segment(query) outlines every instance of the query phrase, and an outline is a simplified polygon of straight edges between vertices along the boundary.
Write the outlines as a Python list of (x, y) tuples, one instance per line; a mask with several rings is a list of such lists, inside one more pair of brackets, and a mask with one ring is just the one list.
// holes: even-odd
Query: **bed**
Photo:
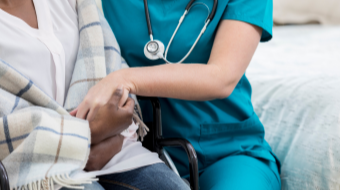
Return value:
[(309, 190), (313, 189), (322, 190), (340, 189), (340, 27), (330, 26), (307, 25), (305, 26), (283, 26), (274, 28), (274, 37), (271, 42), (260, 45), (246, 73), (252, 84), (253, 90), (253, 95), (252, 99), (256, 113), (258, 114), (266, 129), (266, 139), (282, 163), (281, 176), (283, 190)]

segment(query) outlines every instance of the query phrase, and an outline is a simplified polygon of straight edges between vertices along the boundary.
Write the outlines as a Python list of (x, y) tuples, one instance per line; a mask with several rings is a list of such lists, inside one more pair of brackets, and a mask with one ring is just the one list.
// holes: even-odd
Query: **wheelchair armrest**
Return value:
[(161, 107), (158, 98), (152, 97), (145, 97), (137, 96), (137, 99), (140, 100), (145, 100), (150, 101), (152, 105), (153, 117), (152, 125), (147, 127), (151, 128), (149, 133), (151, 133), (152, 137), (151, 147), (148, 148), (152, 151), (160, 152), (157, 149), (156, 141), (159, 139), (162, 139), (162, 128), (161, 111)]
[(192, 190), (198, 190), (199, 188), (198, 168), (198, 164), (196, 152), (194, 148), (189, 141), (185, 140), (186, 139), (174, 138), (164, 139), (162, 136), (162, 129), (161, 106), (158, 98), (154, 97), (142, 97), (138, 96), (137, 98), (140, 100), (147, 100), (151, 101), (153, 113), (153, 119), (152, 126), (150, 126), (151, 133), (153, 138), (151, 148), (150, 146), (151, 151), (156, 151), (159, 155), (163, 151), (161, 151), (163, 147), (181, 147), (185, 150), (189, 160), (190, 178), (190, 185)]
[(1, 187), (0, 189), (3, 190), (10, 190), (9, 183), (9, 181), (7, 173), (5, 168), (1, 161), (0, 162), (0, 187)]
[(157, 141), (157, 146), (158, 144), (160, 150), (161, 149), (164, 147), (176, 147), (180, 146), (181, 147), (185, 150), (188, 157), (189, 162), (190, 174), (190, 183), (191, 189), (196, 190), (200, 189), (199, 188), (199, 183), (198, 185), (199, 180), (198, 175), (198, 164), (196, 152), (194, 148), (190, 142), (184, 139), (174, 138), (171, 138), (167, 139), (161, 139)]

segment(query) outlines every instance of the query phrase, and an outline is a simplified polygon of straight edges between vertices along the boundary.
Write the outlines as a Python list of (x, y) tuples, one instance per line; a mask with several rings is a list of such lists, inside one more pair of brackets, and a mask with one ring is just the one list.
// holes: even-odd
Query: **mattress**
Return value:
[(313, 26), (287, 26), (274, 28), (274, 37), (271, 42), (260, 44), (246, 73), (253, 87), (253, 95), (252, 100), (255, 110), (265, 127), (266, 133), (265, 137), (282, 164), (281, 172), (282, 190), (336, 189), (340, 189), (340, 27), (325, 27)]

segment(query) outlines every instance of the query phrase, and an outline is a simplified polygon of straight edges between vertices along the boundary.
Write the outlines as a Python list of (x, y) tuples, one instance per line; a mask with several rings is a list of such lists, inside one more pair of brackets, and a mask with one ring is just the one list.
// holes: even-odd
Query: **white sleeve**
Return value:
[(72, 9), (77, 13), (76, 4), (76, 0), (68, 0), (69, 3)]

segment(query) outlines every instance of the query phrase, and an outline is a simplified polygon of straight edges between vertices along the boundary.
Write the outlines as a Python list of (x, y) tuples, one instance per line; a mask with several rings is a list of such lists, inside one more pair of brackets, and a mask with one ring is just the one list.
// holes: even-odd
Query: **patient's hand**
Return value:
[(124, 139), (124, 136), (118, 134), (103, 141), (98, 144), (94, 145), (91, 145), (91, 148), (89, 158), (85, 168), (86, 171), (93, 171), (102, 169), (110, 160), (111, 158), (121, 151)]
[[(100, 107), (93, 119), (89, 121), (90, 125), (91, 135), (91, 144), (97, 144), (105, 139), (119, 134), (129, 127), (132, 123), (132, 119), (135, 105), (133, 98), (129, 98), (123, 106), (118, 105), (122, 97), (123, 93), (123, 89), (117, 89), (114, 93), (111, 98), (104, 106)], [(75, 116), (77, 113), (76, 109), (69, 114)]]

